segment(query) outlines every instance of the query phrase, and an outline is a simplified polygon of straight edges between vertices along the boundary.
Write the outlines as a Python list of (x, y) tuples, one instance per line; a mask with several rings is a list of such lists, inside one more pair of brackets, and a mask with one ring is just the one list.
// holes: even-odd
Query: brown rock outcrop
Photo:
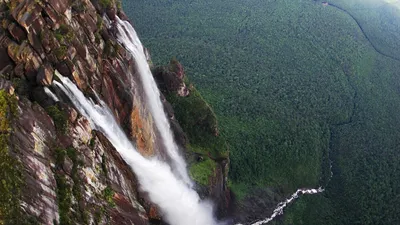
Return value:
[(50, 86), (52, 83), (53, 78), (54, 70), (50, 65), (43, 65), (39, 70), (36, 79), (37, 83), (43, 86)]

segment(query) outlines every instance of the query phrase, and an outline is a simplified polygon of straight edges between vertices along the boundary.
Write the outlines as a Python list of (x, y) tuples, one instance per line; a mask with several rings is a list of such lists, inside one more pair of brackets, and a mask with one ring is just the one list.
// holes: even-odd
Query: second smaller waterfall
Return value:
[(136, 149), (119, 126), (111, 112), (104, 102), (99, 99), (99, 106), (89, 99), (88, 100), (72, 81), (56, 72), (61, 82), (54, 81), (54, 84), (66, 94), (80, 113), (88, 119), (92, 128), (97, 130), (103, 133), (115, 148), (123, 159), (132, 169), (136, 175), (140, 184), (140, 188), (149, 194), (150, 200), (157, 205), (161, 212), (165, 221), (172, 225), (216, 225), (217, 223), (214, 218), (212, 204), (206, 201), (202, 201), (196, 191), (187, 186), (185, 182), (177, 177), (173, 174), (169, 165), (155, 158), (147, 159), (142, 156)]

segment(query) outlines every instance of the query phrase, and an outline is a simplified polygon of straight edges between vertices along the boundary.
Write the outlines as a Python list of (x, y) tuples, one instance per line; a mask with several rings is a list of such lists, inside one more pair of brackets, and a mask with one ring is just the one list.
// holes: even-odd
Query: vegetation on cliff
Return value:
[[(346, 1), (336, 0), (328, 1), (346, 8), (347, 12), (319, 1), (217, 1), (196, 2), (178, 1), (123, 2), (132, 17), (145, 45), (151, 49), (154, 63), (164, 62), (174, 54), (185, 66), (190, 77), (197, 85), (204, 97), (213, 107), (221, 127), (221, 132), (230, 144), (232, 189), (242, 196), (251, 192), (252, 187), (273, 187), (285, 196), (300, 187), (317, 187), (329, 178), (328, 149), (333, 163), (333, 177), (322, 198), (315, 200), (311, 197), (303, 199), (289, 214), (284, 223), (289, 224), (306, 214), (308, 219), (301, 223), (306, 224), (310, 221), (322, 221), (326, 224), (395, 224), (400, 222), (400, 208), (391, 206), (400, 204), (397, 198), (400, 176), (395, 171), (400, 170), (398, 143), (400, 120), (399, 72), (398, 47), (400, 31), (396, 25), (400, 11), (384, 2)], [(310, 213), (316, 203), (323, 206), (324, 213)]]
[(57, 198), (59, 210), (60, 221), (60, 225), (70, 225), (80, 223), (85, 224), (89, 224), (89, 219), (87, 216), (86, 212), (81, 203), (83, 201), (82, 188), (83, 187), (81, 179), (78, 175), (78, 169), (82, 166), (82, 162), (79, 161), (77, 157), (77, 153), (75, 149), (71, 148), (65, 149), (57, 148), (54, 150), (56, 162), (56, 170), (62, 170), (62, 166), (66, 164), (66, 160), (70, 161), (72, 165), (70, 177), (67, 176), (60, 171), (56, 171), (55, 175), (57, 186)]
[(199, 183), (206, 186), (210, 184), (210, 178), (215, 175), (216, 161), (221, 161), (228, 158), (228, 146), (225, 140), (219, 133), (217, 120), (215, 114), (212, 109), (192, 83), (190, 83), (187, 77), (183, 77), (183, 69), (178, 61), (172, 59), (168, 66), (160, 67), (153, 70), (156, 77), (164, 77), (162, 83), (167, 87), (174, 87), (179, 88), (179, 84), (172, 85), (171, 83), (180, 83), (174, 79), (181, 74), (181, 78), (177, 79), (188, 87), (188, 96), (181, 96), (174, 91), (168, 91), (166, 87), (161, 87), (165, 94), (168, 101), (174, 110), (175, 116), (190, 141), (185, 146), (192, 156), (194, 154), (196, 159), (191, 163), (189, 172), (192, 178)]
[(186, 147), (189, 151), (197, 155), (198, 161), (192, 163), (189, 171), (193, 179), (203, 185), (208, 185), (210, 181), (210, 177), (214, 175), (216, 164), (214, 160), (228, 158), (228, 148), (225, 140), (219, 136), (217, 123), (215, 115), (210, 107), (201, 96), (197, 89), (192, 86), (189, 95), (185, 97), (181, 97), (174, 94), (167, 95), (167, 100), (171, 103), (175, 111), (175, 115), (189, 139), (189, 143)]
[(12, 129), (11, 124), (17, 113), (16, 97), (10, 95), (4, 90), (0, 90), (0, 225), (23, 224), (29, 224), (26, 220), (21, 211), (20, 205), (21, 195), (21, 188), (23, 184), (20, 162), (10, 154), (10, 145), (11, 145), (9, 137), (12, 133)]
[(60, 133), (64, 134), (67, 132), (68, 126), (68, 118), (66, 112), (60, 109), (60, 106), (54, 105), (46, 108), (46, 111), (51, 118), (52, 118), (56, 128)]

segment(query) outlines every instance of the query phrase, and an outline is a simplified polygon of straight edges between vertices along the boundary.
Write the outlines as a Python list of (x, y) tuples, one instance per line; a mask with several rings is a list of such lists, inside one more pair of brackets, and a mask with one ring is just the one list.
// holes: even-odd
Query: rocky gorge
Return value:
[[(0, 224), (164, 224), (162, 212), (149, 199), (146, 193), (140, 189), (136, 176), (102, 133), (92, 129), (87, 118), (80, 114), (66, 96), (51, 84), (58, 79), (55, 75), (56, 71), (72, 80), (86, 96), (95, 99), (99, 98), (107, 104), (119, 124), (144, 157), (157, 157), (167, 160), (160, 133), (154, 123), (137, 70), (137, 62), (117, 40), (114, 22), (117, 17), (128, 20), (117, 0), (1, 0), (0, 5), (1, 26), (0, 31), (0, 136)], [(190, 166), (190, 174), (197, 183), (196, 188), (202, 198), (214, 201), (217, 216), (221, 217), (226, 214), (230, 204), (230, 192), (227, 186), (227, 176), (229, 165), (228, 147), (223, 139), (219, 137), (217, 120), (211, 109), (185, 77), (183, 66), (173, 59), (168, 66), (154, 68), (153, 73), (163, 94), (161, 98), (175, 138)], [(57, 97), (48, 93), (56, 93)], [(205, 143), (218, 143), (213, 145)]]

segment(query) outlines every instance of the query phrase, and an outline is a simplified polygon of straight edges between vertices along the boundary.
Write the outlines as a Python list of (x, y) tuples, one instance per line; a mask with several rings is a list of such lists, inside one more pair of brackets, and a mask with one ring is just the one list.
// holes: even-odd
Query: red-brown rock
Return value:
[(70, 0), (46, 0), (53, 9), (59, 14), (64, 14), (67, 9), (70, 5)]
[(56, 69), (60, 74), (64, 76), (69, 77), (73, 74), (72, 73), (69, 67), (65, 61), (61, 62), (57, 64), (56, 65)]
[(7, 52), (7, 49), (4, 48), (0, 48), (0, 72), (4, 68), (9, 65), (12, 65), (12, 61)]
[(53, 78), (54, 70), (50, 65), (43, 65), (39, 70), (37, 75), (36, 78), (36, 82), (41, 85), (46, 86), (50, 86), (52, 83)]
[(13, 37), (14, 38), (20, 43), (27, 38), (25, 31), (20, 27), (16, 24), (14, 23), (10, 23), (8, 27), (8, 29), (10, 33)]

